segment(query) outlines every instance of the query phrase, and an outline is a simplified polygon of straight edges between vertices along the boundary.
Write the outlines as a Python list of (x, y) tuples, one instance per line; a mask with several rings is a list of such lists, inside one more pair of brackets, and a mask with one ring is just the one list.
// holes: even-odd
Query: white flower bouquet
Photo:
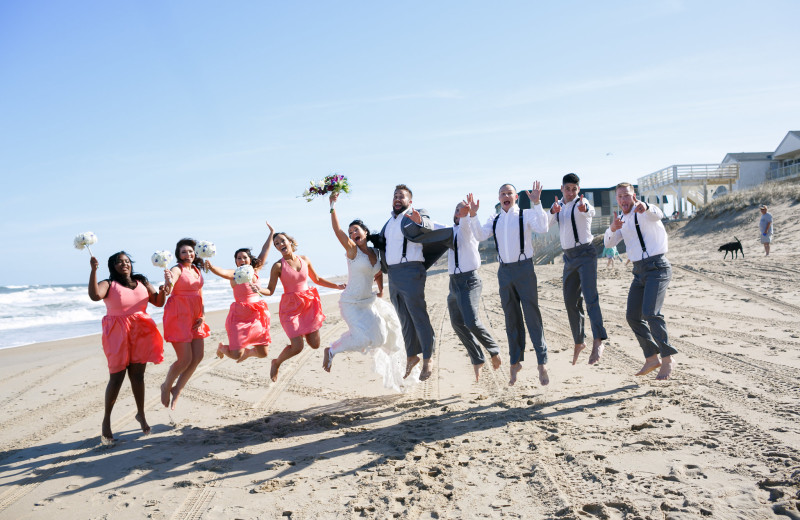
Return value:
[(254, 268), (250, 265), (244, 265), (237, 267), (234, 273), (234, 280), (236, 284), (249, 283), (253, 282), (254, 272)]
[(163, 269), (167, 269), (169, 265), (173, 262), (173, 255), (169, 251), (163, 250), (157, 250), (151, 257), (152, 264)]
[(322, 181), (310, 181), (310, 187), (305, 190), (301, 196), (305, 198), (308, 203), (318, 196), (324, 196), (331, 193), (350, 193), (351, 187), (349, 181), (344, 175), (336, 174), (326, 176)]
[(74, 248), (81, 250), (85, 247), (88, 249), (90, 255), (94, 256), (93, 255), (89, 246), (95, 244), (97, 241), (97, 236), (92, 232), (86, 232), (80, 233), (74, 238)]

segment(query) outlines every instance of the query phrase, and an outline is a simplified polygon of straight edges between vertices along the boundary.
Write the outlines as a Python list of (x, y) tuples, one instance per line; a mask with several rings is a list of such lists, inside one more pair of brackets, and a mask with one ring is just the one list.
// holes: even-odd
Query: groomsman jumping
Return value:
[(563, 295), (569, 322), (574, 341), (573, 366), (577, 361), (581, 351), (586, 348), (584, 327), (585, 319), (583, 304), (585, 300), (593, 338), (593, 345), (588, 364), (595, 364), (599, 362), (604, 349), (603, 342), (608, 337), (604, 327), (597, 288), (597, 255), (592, 242), (591, 226), (595, 209), (582, 195), (578, 199), (580, 178), (574, 173), (569, 173), (563, 177), (561, 189), (563, 198), (554, 202), (550, 209), (549, 225), (557, 224), (559, 228), (560, 243), (563, 250)]

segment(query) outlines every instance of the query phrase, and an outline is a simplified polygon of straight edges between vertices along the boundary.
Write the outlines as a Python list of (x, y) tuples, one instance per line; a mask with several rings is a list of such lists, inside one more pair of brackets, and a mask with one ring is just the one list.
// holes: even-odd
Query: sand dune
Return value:
[[(437, 335), (434, 376), (400, 394), (388, 393), (370, 370), (370, 359), (357, 353), (338, 356), (330, 375), (322, 370), (322, 352), (308, 349), (285, 365), (277, 384), (268, 381), (269, 363), (254, 359), (240, 365), (213, 357), (214, 345), (224, 334), (224, 312), (210, 317), (213, 335), (206, 345), (206, 357), (173, 413), (159, 405), (157, 389), (174, 354), (169, 350), (165, 364), (147, 368), (148, 416), (154, 434), (141, 437), (127, 383), (115, 410), (112, 428), (120, 439), (112, 448), (98, 445), (106, 371), (98, 336), (0, 351), (0, 486), (0, 518), (153, 518), (157, 519), (278, 518), (696, 518), (799, 518), (800, 484), (800, 305), (798, 225), (794, 206), (772, 207), (778, 231), (773, 255), (765, 259), (754, 231), (756, 215), (743, 214), (726, 221), (693, 222), (672, 231), (670, 258), (676, 269), (664, 310), (672, 340), (680, 352), (675, 380), (664, 382), (632, 376), (644, 360), (624, 317), (630, 270), (617, 264), (616, 270), (599, 268), (601, 303), (611, 339), (601, 364), (591, 367), (586, 352), (574, 368), (571, 364), (572, 345), (561, 295), (560, 265), (537, 266), (545, 333), (550, 349), (551, 386), (542, 388), (535, 377), (535, 357), (530, 349), (518, 384), (509, 389), (506, 351), (500, 371), (485, 370), (480, 383), (475, 383), (466, 353), (451, 330), (446, 308), (447, 275), (431, 276), (427, 286), (429, 310)], [(482, 316), (504, 348), (506, 344), (494, 264), (480, 268), (484, 283)], [(346, 330), (333, 298), (326, 299), (325, 344)], [(746, 259), (723, 261), (716, 248), (736, 235), (743, 241)], [(284, 333), (274, 325), (271, 358), (283, 346)]]

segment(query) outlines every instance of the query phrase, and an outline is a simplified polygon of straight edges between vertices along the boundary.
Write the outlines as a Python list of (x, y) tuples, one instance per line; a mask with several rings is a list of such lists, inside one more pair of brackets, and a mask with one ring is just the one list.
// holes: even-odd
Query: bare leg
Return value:
[(104, 415), (101, 428), (102, 439), (104, 443), (109, 443), (113, 441), (113, 435), (110, 424), (110, 418), (112, 410), (116, 401), (125, 377), (126, 369), (122, 371), (110, 374), (109, 381), (105, 393), (105, 403)]
[(323, 368), (326, 372), (330, 372), (332, 366), (333, 354), (331, 354), (331, 350), (329, 346), (324, 349), (323, 364)]
[(501, 366), (501, 361), (500, 357), (497, 353), (496, 355), (491, 356), (490, 360), (492, 365), (493, 369), (496, 370)]
[(220, 342), (218, 346), (218, 348), (216, 352), (216, 356), (220, 359), (222, 359), (225, 355), (229, 354), (229, 347), (221, 342)]
[(419, 378), (420, 381), (424, 381), (430, 378), (432, 374), (431, 363), (431, 359), (423, 359), (423, 366)]
[(574, 347), (572, 366), (576, 364), (580, 354), (586, 347), (586, 343), (582, 343), (578, 344), (575, 344)]
[(170, 366), (164, 382), (161, 386), (161, 401), (164, 407), (169, 407), (174, 382), (179, 376), (188, 366), (191, 361), (191, 343), (180, 343), (174, 342), (172, 344), (177, 356), (177, 360)]
[(419, 356), (413, 356), (411, 357), (407, 357), (407, 363), (405, 373), (403, 377), (404, 379), (408, 377), (415, 366), (419, 363), (420, 359)]
[(646, 358), (645, 363), (640, 371), (635, 374), (637, 376), (642, 376), (647, 374), (660, 367), (661, 363), (658, 358), (658, 355), (655, 354)]
[(184, 371), (180, 373), (175, 384), (170, 393), (172, 394), (171, 409), (175, 409), (177, 399), (190, 378), (203, 358), (204, 354), (204, 338), (196, 338), (191, 341), (189, 352), (190, 356), (189, 362)]
[(135, 418), (140, 424), (142, 431), (145, 435), (149, 434), (151, 429), (146, 420), (144, 407), (145, 399), (145, 389), (144, 376), (146, 368), (146, 363), (141, 364), (137, 363), (132, 363), (127, 370), (137, 409), (137, 413)]
[(769, 256), (770, 250), (770, 244), (768, 243), (766, 243), (764, 244), (765, 254), (766, 252), (765, 256)]
[(510, 366), (510, 375), (509, 386), (513, 386), (516, 382), (518, 373), (522, 370), (522, 366), (520, 362)]
[(475, 375), (475, 381), (478, 382), (480, 377), (481, 372), (484, 365), (484, 363), (474, 364), (473, 367)]
[(278, 372), (282, 363), (291, 358), (297, 355), (302, 351), (304, 344), (304, 340), (302, 336), (298, 336), (290, 339), (290, 344), (285, 347), (276, 359), (272, 360), (270, 372), (270, 378), (273, 382), (277, 382)]
[(595, 338), (593, 342), (593, 346), (591, 354), (589, 360), (589, 364), (592, 365), (599, 363), (603, 353), (605, 347), (601, 339)]
[(676, 364), (671, 358), (671, 356), (664, 356), (661, 360), (661, 367), (656, 377), (657, 380), (665, 380), (669, 379), (672, 372), (676, 365)]
[(539, 376), (540, 384), (543, 386), (547, 386), (549, 383), (549, 376), (547, 371), (545, 365), (538, 365)]
[(268, 354), (268, 345), (257, 345), (252, 347), (251, 347), (240, 350), (240, 357), (237, 358), (237, 364), (242, 362), (250, 357), (265, 358)]
[(319, 330), (313, 332), (306, 335), (305, 336), (306, 341), (312, 349), (317, 349), (320, 347), (321, 341)]

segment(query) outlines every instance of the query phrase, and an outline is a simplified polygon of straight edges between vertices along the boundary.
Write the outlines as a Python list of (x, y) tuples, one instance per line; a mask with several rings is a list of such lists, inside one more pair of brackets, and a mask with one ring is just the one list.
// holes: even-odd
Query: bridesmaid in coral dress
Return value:
[(137, 409), (136, 418), (145, 434), (150, 434), (150, 427), (146, 421), (144, 408), (145, 394), (144, 374), (148, 361), (159, 365), (163, 360), (163, 339), (154, 321), (146, 312), (148, 302), (158, 307), (164, 306), (165, 294), (163, 285), (157, 292), (145, 277), (132, 271), (132, 261), (126, 252), (121, 251), (108, 258), (109, 279), (98, 282), (96, 273), (99, 263), (93, 256), (90, 260), (91, 271), (88, 287), (89, 297), (94, 301), (104, 300), (108, 314), (102, 319), (102, 346), (107, 359), (110, 375), (105, 394), (105, 412), (102, 424), (101, 442), (108, 444), (114, 441), (111, 425), (110, 416), (127, 373), (130, 381)]
[(273, 243), (278, 251), (282, 254), (282, 258), (272, 266), (267, 290), (263, 292), (269, 295), (273, 294), (279, 278), (284, 289), (279, 308), (280, 322), (290, 342), (271, 364), (270, 377), (273, 382), (277, 380), (279, 370), (282, 363), (302, 351), (305, 340), (311, 348), (316, 349), (320, 347), (320, 337), (319, 330), (325, 318), (322, 310), (320, 298), (316, 288), (308, 288), (308, 279), (320, 286), (336, 289), (344, 289), (346, 285), (333, 283), (318, 276), (307, 257), (295, 254), (297, 243), (293, 238), (285, 233), (281, 232), (274, 235)]
[(170, 296), (166, 304), (163, 317), (164, 339), (172, 344), (178, 359), (170, 366), (165, 380), (161, 387), (161, 399), (163, 406), (175, 409), (176, 402), (182, 390), (203, 358), (204, 352), (204, 339), (210, 335), (208, 326), (204, 320), (204, 308), (202, 298), (203, 277), (200, 268), (204, 267), (202, 260), (196, 257), (194, 248), (197, 243), (192, 239), (184, 238), (177, 243), (175, 252), (178, 264), (165, 273), (167, 280), (166, 291)]
[(259, 297), (266, 293), (258, 284), (258, 273), (266, 260), (273, 236), (274, 230), (267, 221), (266, 225), (269, 229), (269, 235), (262, 247), (259, 257), (254, 257), (249, 248), (239, 248), (234, 255), (237, 268), (248, 264), (254, 269), (254, 280), (250, 283), (235, 284), (234, 279), (235, 270), (220, 268), (212, 265), (210, 261), (205, 262), (206, 268), (215, 274), (230, 281), (233, 291), (235, 300), (230, 307), (225, 326), (229, 341), (227, 345), (220, 342), (217, 351), (218, 358), (226, 356), (241, 362), (252, 356), (263, 358), (267, 356), (268, 346), (271, 342), (270, 333), (270, 316), (267, 304)]

